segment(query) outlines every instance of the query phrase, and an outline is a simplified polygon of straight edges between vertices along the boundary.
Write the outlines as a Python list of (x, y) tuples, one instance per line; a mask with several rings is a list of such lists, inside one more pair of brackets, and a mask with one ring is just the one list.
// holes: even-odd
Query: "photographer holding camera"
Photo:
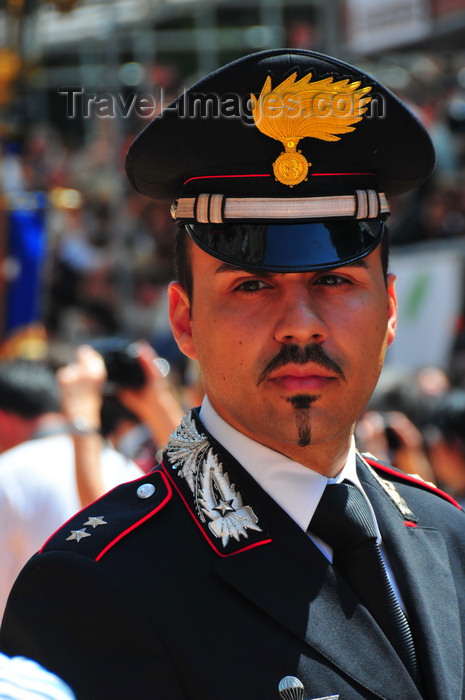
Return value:
[[(107, 382), (111, 381), (118, 401), (134, 415), (134, 421), (113, 425), (108, 437), (116, 450), (124, 432), (131, 429), (137, 420), (147, 426), (155, 445), (164, 447), (183, 414), (167, 380), (156, 361), (159, 357), (147, 342), (141, 341), (126, 348), (116, 342), (107, 347), (102, 347), (102, 354), (88, 344), (77, 348), (75, 362), (60, 369), (57, 376), (61, 391), (62, 410), (71, 427), (73, 436), (77, 485), (82, 505), (92, 502), (107, 490), (103, 477), (100, 464), (103, 441), (101, 430), (103, 395)], [(155, 464), (155, 450), (152, 458)]]

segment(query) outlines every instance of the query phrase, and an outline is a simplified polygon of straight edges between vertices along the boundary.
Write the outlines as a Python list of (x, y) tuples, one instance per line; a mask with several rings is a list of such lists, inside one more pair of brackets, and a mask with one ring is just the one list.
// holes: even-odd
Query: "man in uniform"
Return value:
[(394, 277), (387, 269), (388, 196), (410, 190), (429, 176), (434, 160), (430, 139), (412, 113), (371, 77), (338, 60), (303, 50), (273, 50), (245, 57), (202, 79), (153, 121), (132, 144), (126, 164), (131, 183), (144, 195), (173, 202), (172, 215), (181, 224), (177, 245), (178, 281), (170, 287), (170, 316), (174, 334), (183, 353), (200, 361), (207, 395), (201, 407), (185, 417), (169, 441), (162, 464), (144, 478), (114, 490), (69, 521), (26, 566), (12, 590), (0, 639), (4, 651), (33, 657), (66, 680), (80, 698), (158, 698), (162, 700), (270, 700), (274, 698), (404, 700), (465, 698), (463, 663), (465, 620), (465, 517), (460, 507), (434, 488), (356, 453), (353, 427), (376, 383), (397, 322)]

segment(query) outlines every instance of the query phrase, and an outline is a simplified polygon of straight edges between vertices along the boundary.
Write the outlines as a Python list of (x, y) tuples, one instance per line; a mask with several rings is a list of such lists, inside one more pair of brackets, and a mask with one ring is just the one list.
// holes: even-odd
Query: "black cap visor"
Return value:
[(334, 222), (317, 222), (297, 224), (284, 223), (276, 224), (227, 224), (223, 225), (191, 223), (185, 224), (187, 231), (197, 245), (212, 256), (243, 269), (263, 269), (274, 272), (292, 272), (328, 269), (351, 263), (366, 256), (377, 247), (383, 235), (385, 224), (382, 220), (359, 221), (344, 221)]

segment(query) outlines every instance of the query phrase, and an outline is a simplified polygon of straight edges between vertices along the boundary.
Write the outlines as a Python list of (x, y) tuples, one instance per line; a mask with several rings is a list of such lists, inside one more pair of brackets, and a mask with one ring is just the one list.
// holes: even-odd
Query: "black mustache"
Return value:
[(337, 362), (328, 356), (327, 354), (319, 344), (310, 344), (303, 347), (293, 344), (284, 344), (278, 353), (267, 365), (261, 373), (258, 380), (257, 385), (264, 381), (272, 372), (288, 364), (305, 364), (310, 362), (330, 371), (345, 379), (344, 372)]

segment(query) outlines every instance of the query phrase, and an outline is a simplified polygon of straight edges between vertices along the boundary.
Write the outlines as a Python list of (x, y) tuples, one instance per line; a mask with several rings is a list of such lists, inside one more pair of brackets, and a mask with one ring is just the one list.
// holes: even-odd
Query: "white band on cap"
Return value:
[(221, 224), (231, 220), (240, 220), (305, 219), (352, 218), (359, 220), (376, 219), (383, 215), (389, 214), (389, 207), (385, 193), (378, 193), (374, 190), (356, 190), (354, 195), (325, 196), (294, 198), (251, 198), (227, 197), (221, 194), (200, 194), (196, 197), (179, 198), (171, 207), (172, 219), (197, 221), (199, 223), (212, 223)]

